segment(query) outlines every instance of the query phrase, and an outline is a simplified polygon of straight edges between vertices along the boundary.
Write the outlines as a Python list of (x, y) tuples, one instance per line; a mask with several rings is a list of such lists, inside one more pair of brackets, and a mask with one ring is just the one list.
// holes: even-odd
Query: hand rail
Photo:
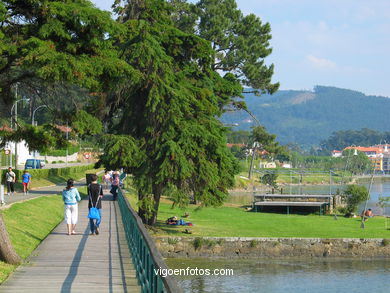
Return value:
[(144, 293), (179, 293), (183, 292), (176, 280), (173, 276), (162, 277), (155, 272), (160, 269), (167, 272), (168, 268), (165, 263), (160, 253), (156, 247), (153, 240), (150, 236), (143, 224), (141, 219), (131, 206), (129, 202), (123, 193), (122, 189), (118, 188), (118, 201), (120, 208), (126, 237), (136, 271), (137, 278)]

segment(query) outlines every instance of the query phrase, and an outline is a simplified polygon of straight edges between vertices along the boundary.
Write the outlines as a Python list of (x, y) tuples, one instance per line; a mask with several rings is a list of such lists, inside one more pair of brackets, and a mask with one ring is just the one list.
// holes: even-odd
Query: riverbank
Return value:
[(273, 258), (277, 257), (286, 258), (308, 257), (325, 258), (390, 258), (390, 239), (365, 239), (347, 238), (333, 239), (311, 238), (275, 238), (253, 237), (160, 237), (154, 237), (157, 247), (164, 257), (171, 258), (223, 258), (227, 259), (234, 258)]

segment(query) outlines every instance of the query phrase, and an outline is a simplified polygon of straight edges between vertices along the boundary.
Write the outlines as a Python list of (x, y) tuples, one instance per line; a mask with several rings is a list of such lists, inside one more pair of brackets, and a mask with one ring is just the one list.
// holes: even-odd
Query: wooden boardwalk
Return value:
[(116, 292), (140, 292), (135, 271), (125, 237), (119, 210), (117, 202), (111, 201), (112, 196), (105, 196), (102, 205), (102, 221), (99, 235), (90, 235), (89, 224), (87, 217), (87, 200), (83, 200), (79, 205), (79, 221), (76, 228), (78, 235), (68, 236), (66, 226), (63, 222), (50, 234), (32, 254), (25, 264), (21, 265), (0, 287), (0, 293), (7, 292), (52, 293), (59, 292), (63, 293), (74, 292), (79, 293), (92, 292), (97, 293)]

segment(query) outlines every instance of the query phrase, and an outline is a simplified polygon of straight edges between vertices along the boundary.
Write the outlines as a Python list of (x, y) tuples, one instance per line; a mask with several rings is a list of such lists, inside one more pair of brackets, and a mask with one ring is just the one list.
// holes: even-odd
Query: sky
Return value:
[[(252, 13), (260, 17), (262, 21), (270, 23), (273, 37), (271, 41), (273, 53), (266, 58), (266, 64), (275, 64), (274, 82), (279, 81), (282, 89), (312, 90), (315, 85), (333, 86), (360, 91), (369, 95), (378, 95), (390, 97), (390, 37), (390, 0), (240, 0), (236, 0), (239, 9), (245, 14)], [(113, 1), (107, 0), (91, 0), (100, 8), (109, 10)]]

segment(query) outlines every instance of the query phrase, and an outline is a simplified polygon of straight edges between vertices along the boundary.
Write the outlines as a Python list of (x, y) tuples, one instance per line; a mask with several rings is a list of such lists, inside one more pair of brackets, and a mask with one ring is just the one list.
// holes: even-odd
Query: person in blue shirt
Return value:
[(22, 176), (22, 180), (24, 195), (27, 195), (28, 194), (29, 186), (30, 182), (31, 184), (31, 174), (26, 170), (25, 170)]
[(63, 191), (62, 193), (62, 197), (64, 202), (64, 219), (67, 225), (68, 233), (68, 235), (74, 235), (76, 234), (75, 229), (78, 219), (78, 203), (81, 199), (80, 195), (77, 189), (73, 186), (74, 184), (74, 180), (70, 178), (67, 182), (67, 186), (66, 187)]

